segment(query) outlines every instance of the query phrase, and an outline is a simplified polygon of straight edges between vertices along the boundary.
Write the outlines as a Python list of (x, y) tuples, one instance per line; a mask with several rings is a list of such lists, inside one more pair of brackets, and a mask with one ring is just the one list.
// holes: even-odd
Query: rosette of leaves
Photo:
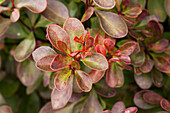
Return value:
[(52, 24), (47, 27), (47, 35), (48, 39), (50, 42), (55, 48), (56, 49), (60, 51), (60, 55), (51, 48), (47, 46), (43, 46), (36, 49), (32, 54), (34, 59), (36, 63), (37, 68), (43, 71), (50, 72), (55, 72), (53, 76), (55, 76), (54, 83), (55, 88), (54, 88), (52, 93), (51, 96), (52, 108), (57, 109), (61, 108), (65, 106), (69, 100), (72, 94), (73, 90), (73, 80), (75, 76), (75, 78), (80, 89), (85, 92), (89, 92), (91, 90), (92, 86), (92, 80), (88, 73), (84, 71), (82, 71), (79, 63), (82, 62), (88, 67), (96, 70), (100, 70), (100, 71), (108, 69), (108, 63), (106, 59), (102, 54), (98, 53), (94, 53), (95, 48), (94, 45), (94, 38), (89, 36), (91, 35), (87, 32), (86, 34), (85, 31), (84, 27), (82, 24), (78, 19), (74, 18), (68, 18), (65, 22), (62, 29), (59, 25)]
[[(112, 88), (116, 87), (120, 87), (124, 84), (124, 80), (123, 69), (130, 70), (132, 70), (133, 69), (129, 66), (127, 65), (131, 64), (131, 60), (129, 56), (129, 55), (134, 54), (135, 54), (140, 51), (138, 50), (140, 49), (138, 44), (134, 41), (129, 41), (125, 43), (118, 49), (115, 46), (116, 40), (114, 39), (105, 38), (105, 39), (99, 34), (97, 34), (95, 38), (95, 48), (97, 53), (101, 53), (102, 55), (106, 57), (109, 64), (109, 67), (106, 73), (106, 82), (108, 86)], [(97, 83), (104, 75), (105, 73), (105, 69), (104, 71), (92, 70), (89, 73), (93, 81), (93, 83)]]

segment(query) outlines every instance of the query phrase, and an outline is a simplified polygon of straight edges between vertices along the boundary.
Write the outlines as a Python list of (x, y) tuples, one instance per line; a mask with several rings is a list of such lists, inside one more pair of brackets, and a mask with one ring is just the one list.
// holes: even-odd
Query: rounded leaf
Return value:
[(0, 37), (4, 35), (4, 34), (8, 29), (9, 26), (11, 22), (10, 19), (5, 19), (7, 18), (0, 17), (0, 21), (1, 19), (0, 24)]
[(148, 56), (147, 55), (145, 61), (142, 65), (142, 66), (139, 67), (140, 71), (144, 73), (147, 73), (151, 71), (154, 65), (154, 61)]
[(67, 8), (64, 4), (59, 1), (55, 0), (47, 0), (47, 2), (48, 4), (46, 9), (42, 13), (43, 16), (50, 21), (57, 24), (63, 24), (65, 20), (69, 17), (69, 13)]
[(169, 17), (170, 17), (170, 0), (164, 0), (164, 7), (166, 12)]
[(152, 78), (152, 80), (155, 86), (159, 88), (163, 86), (164, 84), (164, 78), (163, 74), (159, 71), (155, 69), (151, 72)]
[(115, 5), (116, 4), (115, 0), (93, 0), (94, 3), (98, 6), (105, 9), (112, 9)]
[(98, 53), (95, 53), (90, 56), (88, 56), (81, 61), (87, 66), (95, 70), (104, 70), (108, 69), (108, 64), (107, 60), (103, 55)]
[(162, 99), (160, 103), (162, 108), (167, 111), (170, 111), (170, 102), (168, 100), (164, 99)]
[(112, 108), (112, 112), (115, 113), (122, 113), (122, 111), (126, 109), (126, 107), (123, 101), (119, 101), (115, 103)]
[(150, 91), (151, 92), (147, 92), (143, 94), (143, 98), (147, 103), (154, 104), (159, 104), (162, 98), (160, 95), (154, 92)]
[(13, 113), (11, 107), (10, 107), (6, 105), (2, 105), (1, 107), (0, 105), (0, 113)]
[(105, 72), (106, 71), (93, 70), (93, 69), (88, 73), (92, 80), (92, 83), (96, 83), (104, 76)]
[(121, 54), (130, 55), (134, 52), (138, 44), (134, 41), (129, 41), (125, 43), (121, 46), (120, 46), (119, 50), (121, 51)]
[(88, 8), (85, 12), (81, 20), (81, 22), (85, 22), (86, 21), (92, 16), (94, 12), (94, 8), (92, 7), (88, 7)]
[(11, 14), (10, 18), (11, 22), (17, 22), (20, 17), (20, 13), (18, 9), (14, 8), (13, 12)]
[(121, 112), (124, 113), (135, 113), (139, 110), (138, 109), (137, 107), (130, 107)]
[(101, 27), (105, 33), (112, 37), (117, 38), (122, 38), (126, 36), (128, 32), (128, 29), (126, 24), (122, 18), (118, 15), (114, 13), (110, 12), (102, 11), (95, 9), (97, 10), (95, 10), (100, 22)]
[(91, 90), (92, 86), (92, 80), (89, 75), (85, 72), (80, 70), (76, 70), (75, 73), (76, 80), (78, 85), (81, 90), (85, 92), (89, 92)]

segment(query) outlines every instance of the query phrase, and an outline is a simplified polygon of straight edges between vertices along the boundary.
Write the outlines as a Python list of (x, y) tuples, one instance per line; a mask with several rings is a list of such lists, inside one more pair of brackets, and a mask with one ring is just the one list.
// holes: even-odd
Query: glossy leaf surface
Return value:
[(159, 104), (162, 98), (160, 95), (154, 92), (150, 91), (151, 92), (147, 92), (143, 94), (143, 98), (147, 103), (154, 104)]
[(115, 113), (122, 113), (122, 111), (126, 109), (126, 107), (123, 101), (119, 101), (115, 103), (112, 108), (112, 112)]
[(86, 21), (92, 16), (94, 12), (94, 8), (92, 7), (88, 7), (88, 8), (85, 12), (81, 20), (81, 22), (85, 22)]
[(104, 76), (105, 72), (106, 71), (93, 70), (93, 69), (88, 73), (91, 78), (93, 83), (96, 83)]
[(112, 9), (115, 5), (116, 1), (115, 3), (115, 0), (93, 0), (94, 3), (98, 6), (105, 9)]
[(18, 9), (14, 8), (14, 9), (10, 17), (11, 22), (15, 22), (19, 20), (18, 19), (20, 18), (20, 13)]
[(168, 100), (164, 99), (162, 99), (160, 103), (162, 108), (167, 111), (170, 111), (170, 102)]

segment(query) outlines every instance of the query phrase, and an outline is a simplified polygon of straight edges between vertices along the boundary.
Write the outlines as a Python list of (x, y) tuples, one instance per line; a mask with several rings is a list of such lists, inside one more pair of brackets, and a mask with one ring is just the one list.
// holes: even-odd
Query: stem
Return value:
[(88, 8), (89, 4), (89, 0), (86, 0), (86, 5), (85, 12)]
[(12, 4), (12, 8), (14, 8), (15, 7), (14, 2), (14, 0), (11, 0)]

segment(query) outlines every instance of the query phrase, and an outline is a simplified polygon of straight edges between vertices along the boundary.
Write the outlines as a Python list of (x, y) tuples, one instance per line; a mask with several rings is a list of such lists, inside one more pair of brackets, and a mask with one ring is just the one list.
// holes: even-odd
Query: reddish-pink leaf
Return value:
[(117, 85), (119, 78), (118, 74), (120, 74), (116, 71), (116, 67), (114, 63), (111, 63), (109, 66), (109, 67), (106, 74), (106, 82), (109, 87), (113, 88)]
[(115, 113), (122, 113), (122, 111), (126, 109), (126, 107), (123, 101), (119, 101), (115, 103), (112, 108), (112, 112)]
[(55, 70), (59, 70), (68, 66), (72, 63), (72, 58), (71, 57), (59, 54), (58, 55), (57, 54), (51, 63), (51, 69)]
[(6, 11), (10, 11), (12, 9), (10, 7), (6, 7), (0, 6), (0, 13)]
[(103, 109), (99, 102), (95, 93), (93, 92), (95, 91), (92, 91), (87, 99), (85, 100), (81, 109), (81, 113), (100, 113), (104, 110)]
[(143, 94), (143, 98), (147, 103), (154, 104), (159, 104), (162, 98), (159, 94), (158, 94), (154, 92), (150, 91), (148, 92), (147, 92)]
[(80, 69), (80, 65), (78, 61), (72, 61), (71, 66), (72, 67), (78, 70)]
[(164, 78), (163, 74), (159, 71), (155, 69), (154, 69), (151, 74), (152, 76), (152, 80), (155, 86), (159, 88), (163, 86), (164, 82)]
[(65, 68), (61, 70), (56, 72), (54, 75), (55, 77), (54, 83), (55, 87), (58, 91), (63, 91), (67, 86), (67, 82), (68, 78), (71, 74), (71, 70), (67, 68)]
[(169, 44), (169, 40), (165, 39), (162, 39), (156, 42), (157, 43), (151, 44), (149, 45), (149, 49), (157, 53), (161, 53), (165, 51), (167, 48)]
[(150, 74), (146, 73), (147, 74), (135, 75), (134, 76), (135, 80), (138, 85), (141, 89), (149, 89), (150, 88), (152, 84), (152, 80)]
[(147, 73), (151, 71), (154, 65), (154, 61), (148, 56), (147, 55), (145, 61), (142, 65), (142, 66), (139, 67), (140, 71), (144, 73)]
[(110, 39), (106, 38), (108, 39), (104, 39), (103, 42), (103, 43), (109, 54), (113, 55), (114, 51), (114, 45), (115, 47), (116, 40), (114, 38), (114, 41)]
[(122, 68), (121, 69), (118, 65), (115, 71), (117, 71), (118, 79), (118, 81), (116, 85), (116, 88), (121, 87), (124, 85), (124, 76)]
[(119, 61), (115, 63), (117, 64), (117, 65), (122, 68), (128, 70), (132, 70), (132, 67), (127, 65), (128, 64), (126, 64), (122, 62)]
[(117, 91), (113, 88), (111, 88), (109, 87), (104, 79), (101, 80), (97, 83), (94, 85), (94, 88), (97, 93), (102, 96), (107, 98), (112, 97), (114, 97), (117, 93)]
[(39, 59), (36, 63), (37, 68), (43, 71), (49, 71), (49, 72), (53, 71), (50, 66), (53, 60), (56, 56), (56, 54), (50, 54), (48, 55), (47, 55)]
[(146, 18), (148, 15), (148, 10), (144, 9), (143, 8), (142, 13), (141, 12), (139, 16), (138, 14), (138, 17), (136, 19), (137, 22), (139, 22)]
[(57, 41), (61, 41), (65, 42), (68, 48), (71, 49), (70, 40), (70, 39), (66, 31), (59, 26), (54, 24), (50, 24), (49, 26), (48, 24), (47, 31), (47, 35), (50, 42), (56, 49), (58, 49), (57, 45)]
[(113, 113), (113, 112), (109, 110), (106, 110), (102, 112), (100, 113)]
[(56, 54), (57, 56), (57, 54), (51, 47), (47, 46), (42, 46), (38, 48), (32, 52), (32, 55), (35, 62), (36, 62), (43, 57), (50, 54)]
[(88, 50), (89, 48), (94, 46), (94, 38), (92, 37), (90, 37), (86, 40), (85, 45), (85, 50)]
[(67, 48), (67, 46), (65, 42), (61, 41), (57, 41), (57, 47), (64, 53), (70, 54), (72, 52), (68, 49), (70, 48)]
[(138, 68), (140, 67), (135, 67), (134, 65), (134, 71), (135, 75), (141, 75), (142, 73), (140, 69)]
[(121, 17), (126, 21), (131, 24), (131, 25), (135, 23), (134, 20), (129, 17), (127, 17), (120, 15), (120, 17)]
[(133, 53), (137, 45), (138, 44), (134, 41), (129, 41), (125, 43), (118, 49), (121, 51), (121, 54), (130, 55)]
[(102, 45), (103, 45), (103, 42), (104, 38), (98, 33), (95, 38), (95, 45), (99, 44)]
[(81, 22), (85, 22), (86, 21), (92, 16), (94, 12), (94, 8), (92, 7), (88, 7), (88, 8), (85, 12), (81, 20)]
[(47, 5), (47, 0), (35, 0), (37, 1), (33, 0), (14, 0), (14, 3), (17, 8), (20, 8), (25, 7), (31, 11), (35, 13), (40, 13), (44, 11), (46, 9)]
[(170, 111), (170, 102), (168, 100), (164, 99), (162, 99), (160, 103), (161, 106), (164, 110), (169, 111)]
[(6, 105), (2, 105), (1, 107), (0, 105), (0, 113), (13, 113), (11, 107), (10, 107)]
[(143, 96), (144, 93), (149, 92), (151, 91), (148, 90), (142, 90), (138, 92), (137, 92), (134, 97), (133, 102), (134, 100), (135, 105), (142, 109), (150, 109), (155, 107), (155, 105), (151, 104), (148, 103), (144, 101)]
[(131, 64), (131, 60), (129, 56), (124, 54), (122, 54), (122, 56), (121, 54), (119, 58), (121, 61), (122, 62), (126, 64)]
[(11, 14), (10, 18), (11, 22), (17, 22), (20, 17), (20, 13), (18, 9), (16, 8), (14, 8)]
[(85, 31), (83, 24), (76, 18), (68, 18), (65, 22), (63, 26), (64, 30), (68, 33), (70, 40), (71, 46), (71, 50), (75, 52), (75, 51), (79, 50), (79, 49), (81, 45), (80, 43), (77, 43), (73, 40), (75, 36), (80, 37), (83, 35), (84, 35)]
[(51, 97), (52, 108), (55, 109), (59, 109), (64, 107), (68, 102), (71, 97), (73, 89), (73, 75), (71, 75), (67, 83), (67, 87), (62, 91), (59, 91), (54, 88), (52, 92)]
[(141, 50), (141, 51), (136, 54), (133, 54), (130, 56), (131, 60), (131, 64), (137, 67), (140, 67), (145, 61), (145, 52)]
[(96, 83), (104, 76), (105, 72), (106, 71), (93, 70), (93, 69), (88, 73), (92, 80), (92, 83)]
[(116, 50), (114, 53), (115, 56), (120, 56), (121, 55), (121, 51), (120, 50)]
[(78, 93), (82, 93), (83, 92), (79, 87), (76, 81), (76, 79), (74, 75), (73, 88), (73, 92)]
[(165, 58), (160, 56), (156, 56), (155, 58), (154, 56), (155, 67), (160, 71), (166, 73), (170, 73), (170, 61), (169, 63), (168, 59)]
[(127, 108), (123, 111), (120, 113), (135, 113), (139, 110), (138, 109), (137, 107), (131, 107)]
[(92, 86), (92, 80), (89, 75), (85, 72), (80, 70), (76, 70), (75, 73), (76, 80), (78, 85), (81, 90), (85, 92), (89, 92), (91, 90)]
[(132, 18), (136, 18), (142, 11), (142, 9), (141, 5), (137, 4), (131, 7), (131, 8), (126, 11), (123, 12), (123, 14), (124, 14), (128, 17)]
[(116, 4), (115, 0), (106, 0), (108, 1), (102, 0), (93, 0), (94, 3), (98, 6), (105, 9), (112, 9), (115, 5)]
[(58, 24), (63, 25), (63, 24), (65, 21), (69, 16), (69, 12), (66, 6), (61, 2), (57, 0), (47, 0), (48, 4), (46, 9), (44, 9), (46, 10), (42, 12), (42, 15), (48, 20), (54, 23)]
[(98, 44), (97, 44), (95, 48), (97, 53), (101, 53), (102, 55), (106, 56), (106, 50), (102, 45)]
[(107, 60), (103, 55), (98, 53), (95, 53), (90, 56), (88, 56), (84, 59), (82, 59), (82, 62), (87, 66), (93, 69), (98, 70), (104, 70), (108, 69), (108, 64)]
[(70, 97), (69, 102), (75, 102), (79, 100), (84, 96), (83, 93), (77, 93), (73, 92), (71, 98)]

